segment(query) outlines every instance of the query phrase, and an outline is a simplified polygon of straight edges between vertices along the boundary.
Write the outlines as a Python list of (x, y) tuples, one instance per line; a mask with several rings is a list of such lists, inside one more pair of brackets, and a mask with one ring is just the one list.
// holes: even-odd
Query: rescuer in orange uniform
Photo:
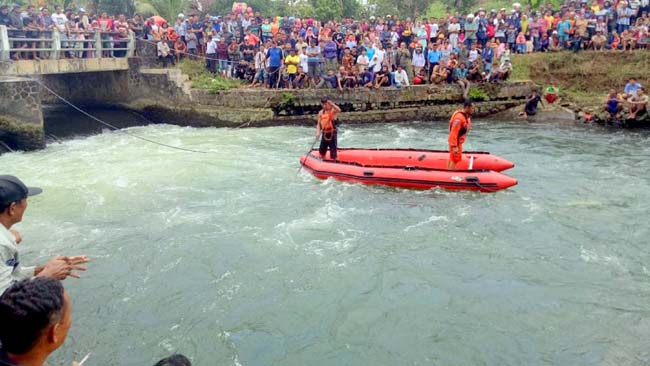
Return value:
[(336, 160), (337, 158), (337, 134), (336, 127), (337, 117), (341, 110), (340, 108), (326, 97), (322, 97), (321, 100), (322, 109), (318, 115), (318, 121), (316, 135), (316, 139), (321, 138), (319, 150), (321, 157), (324, 157), (329, 147), (330, 150), (330, 155), (331, 159)]
[(448, 140), (450, 156), (448, 163), (448, 169), (453, 171), (456, 167), (456, 164), (462, 160), (462, 146), (466, 139), (467, 134), (471, 128), (471, 114), (473, 111), (474, 103), (470, 100), (465, 100), (464, 104), (462, 109), (456, 111), (452, 116), (449, 123), (449, 135)]

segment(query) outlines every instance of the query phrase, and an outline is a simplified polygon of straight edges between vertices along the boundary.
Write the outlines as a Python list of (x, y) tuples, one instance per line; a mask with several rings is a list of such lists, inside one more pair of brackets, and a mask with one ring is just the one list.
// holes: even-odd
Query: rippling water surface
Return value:
[[(314, 131), (300, 126), (256, 129), (194, 129), (163, 125), (131, 128), (127, 131), (169, 144), (211, 152), (206, 154), (179, 152), (143, 142), (121, 133), (107, 133), (52, 145), (40, 152), (1, 155), (2, 172), (15, 174), (46, 192), (32, 199), (21, 229), (24, 236), (24, 261), (39, 262), (55, 254), (86, 254), (95, 259), (82, 280), (66, 280), (74, 305), (74, 325), (66, 345), (51, 358), (52, 365), (66, 365), (92, 351), (88, 365), (148, 365), (172, 352), (182, 352), (201, 365), (650, 365), (650, 223), (650, 137), (647, 133), (547, 124), (515, 124), (478, 121), (465, 149), (487, 150), (515, 161), (518, 167), (506, 173), (520, 179), (518, 187), (494, 194), (405, 190), (317, 180), (303, 171), (297, 174), (298, 156), (309, 148)], [(445, 148), (446, 124), (413, 123), (396, 125), (345, 126), (339, 140), (341, 146)]]

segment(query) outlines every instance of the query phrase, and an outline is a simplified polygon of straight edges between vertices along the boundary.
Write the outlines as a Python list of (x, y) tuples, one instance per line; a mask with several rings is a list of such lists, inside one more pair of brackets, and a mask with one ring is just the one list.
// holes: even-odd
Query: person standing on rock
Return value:
[(342, 110), (325, 96), (321, 100), (322, 109), (318, 115), (318, 119), (316, 135), (316, 140), (321, 136), (321, 141), (319, 149), (319, 154), (324, 158), (328, 148), (330, 151), (330, 157), (333, 161), (337, 159), (337, 134), (336, 123), (338, 114)]
[(449, 134), (448, 138), (449, 150), (450, 155), (447, 168), (452, 171), (456, 168), (456, 164), (462, 160), (462, 147), (471, 128), (471, 115), (473, 111), (474, 103), (470, 99), (466, 99), (463, 104), (463, 108), (456, 111), (452, 116), (449, 123)]

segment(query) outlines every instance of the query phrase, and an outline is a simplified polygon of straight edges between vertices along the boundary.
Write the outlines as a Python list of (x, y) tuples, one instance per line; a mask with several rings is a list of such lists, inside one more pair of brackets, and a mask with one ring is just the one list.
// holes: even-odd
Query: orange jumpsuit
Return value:
[[(471, 119), (463, 112), (459, 110), (454, 113), (451, 118), (449, 124), (449, 135), (448, 140), (450, 155), (450, 160), (456, 163), (460, 162), (462, 158), (462, 146), (466, 139), (467, 134), (471, 128)], [(458, 147), (458, 154), (453, 151), (454, 147)]]

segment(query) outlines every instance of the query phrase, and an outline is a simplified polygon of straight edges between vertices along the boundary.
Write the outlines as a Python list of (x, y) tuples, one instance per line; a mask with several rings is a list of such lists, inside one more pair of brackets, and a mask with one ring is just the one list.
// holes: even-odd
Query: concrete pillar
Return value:
[(40, 87), (36, 81), (24, 78), (12, 77), (0, 77), (0, 140), (14, 150), (35, 150), (45, 147), (43, 118), (42, 113), (40, 97)]
[(55, 26), (55, 29), (52, 34), (53, 39), (52, 46), (51, 59), (59, 59), (61, 50), (62, 47), (60, 34), (57, 28)]
[(10, 60), (10, 43), (8, 37), (7, 27), (3, 25), (4, 26), (0, 26), (0, 61), (4, 60), (5, 61)]
[(102, 41), (101, 36), (101, 32), (97, 31), (94, 33), (95, 47), (95, 57), (98, 58), (103, 58)]
[(130, 58), (134, 57), (136, 44), (135, 34), (133, 31), (129, 30), (128, 35), (128, 40), (127, 49), (128, 47), (127, 53), (127, 57)]

